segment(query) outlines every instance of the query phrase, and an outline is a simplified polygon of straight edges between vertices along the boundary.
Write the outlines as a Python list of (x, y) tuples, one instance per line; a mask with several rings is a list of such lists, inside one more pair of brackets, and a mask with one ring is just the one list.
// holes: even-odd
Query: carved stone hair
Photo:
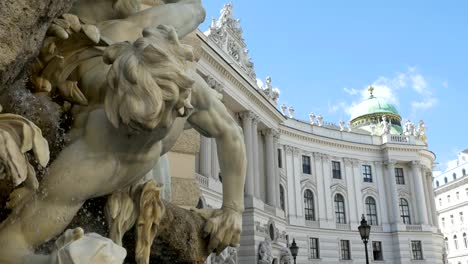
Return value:
[(108, 87), (105, 98), (105, 111), (108, 118), (116, 128), (121, 124), (128, 126), (135, 130), (152, 130), (161, 122), (167, 122), (164, 117), (170, 118), (166, 111), (183, 108), (190, 108), (189, 97), (194, 81), (185, 73), (187, 62), (194, 60), (191, 46), (181, 44), (173, 27), (161, 25), (156, 29), (145, 29), (142, 37), (133, 43), (125, 42), (114, 44), (105, 50), (103, 59), (105, 63), (112, 64), (107, 76), (107, 83)]

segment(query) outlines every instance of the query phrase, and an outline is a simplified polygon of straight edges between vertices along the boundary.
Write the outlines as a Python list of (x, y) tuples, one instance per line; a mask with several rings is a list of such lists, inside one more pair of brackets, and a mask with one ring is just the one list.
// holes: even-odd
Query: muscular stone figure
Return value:
[(239, 244), (241, 228), (241, 215), (244, 209), (243, 192), (246, 171), (245, 148), (241, 130), (212, 89), (205, 82), (189, 65), (193, 55), (190, 47), (179, 43), (179, 38), (193, 31), (204, 18), (204, 11), (199, 0), (166, 0), (166, 4), (152, 7), (121, 19), (96, 22), (102, 37), (114, 44), (104, 50), (104, 55), (84, 60), (73, 73), (88, 102), (88, 106), (75, 106), (73, 110), (75, 122), (69, 133), (73, 140), (51, 165), (38, 190), (24, 199), (26, 206), (14, 208), (12, 215), (0, 225), (0, 263), (50, 263), (49, 256), (33, 255), (33, 248), (62, 233), (86, 199), (107, 195), (138, 182), (158, 161), (159, 157), (170, 150), (185, 126), (189, 124), (202, 134), (216, 139), (221, 170), (223, 174), (223, 205), (221, 209), (207, 210), (199, 212), (207, 219), (205, 230), (209, 237), (209, 250), (220, 252), (228, 245), (235, 246)]

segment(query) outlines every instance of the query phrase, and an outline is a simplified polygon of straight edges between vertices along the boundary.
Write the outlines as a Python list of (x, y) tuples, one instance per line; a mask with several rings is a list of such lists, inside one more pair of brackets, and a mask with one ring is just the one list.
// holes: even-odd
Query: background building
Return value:
[(439, 226), (443, 234), (445, 243), (445, 253), (449, 264), (468, 264), (468, 225), (465, 218), (468, 213), (468, 178), (467, 174), (468, 168), (468, 150), (464, 150), (458, 154), (458, 158), (448, 163), (448, 169), (444, 172), (435, 172), (434, 183), (435, 200), (439, 221)]
[[(287, 247), (294, 237), (300, 248), (297, 263), (364, 263), (364, 247), (357, 230), (361, 215), (365, 215), (372, 228), (369, 246), (371, 260), (387, 263), (442, 263), (443, 239), (437, 227), (436, 207), (432, 190), (432, 169), (435, 156), (427, 147), (423, 121), (417, 126), (407, 120), (403, 125), (401, 117), (393, 105), (373, 96), (370, 88), (369, 99), (362, 102), (356, 110), (348, 124), (343, 121), (335, 124), (325, 122), (322, 116), (311, 114), (308, 122), (295, 119), (293, 107), (277, 106), (280, 91), (272, 87), (272, 80), (268, 77), (261, 88), (257, 83), (254, 66), (249, 57), (238, 20), (233, 18), (232, 3), (224, 6), (219, 19), (214, 19), (206, 33), (198, 32), (192, 38), (197, 42), (195, 51), (198, 58), (197, 70), (214, 90), (219, 92), (224, 103), (244, 131), (248, 163), (245, 191), (245, 208), (242, 237), (235, 261), (241, 263), (284, 263), (289, 258)], [(202, 188), (198, 207), (220, 207), (222, 202), (222, 177), (217, 158), (215, 140), (201, 136), (199, 152), (194, 155), (196, 178)], [(213, 258), (208, 262), (231, 263), (226, 260)]]

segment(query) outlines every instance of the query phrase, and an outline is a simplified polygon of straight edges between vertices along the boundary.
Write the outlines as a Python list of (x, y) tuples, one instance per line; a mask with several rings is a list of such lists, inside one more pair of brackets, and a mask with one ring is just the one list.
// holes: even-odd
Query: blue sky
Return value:
[[(325, 121), (337, 123), (341, 119), (348, 120), (353, 106), (367, 96), (366, 87), (372, 83), (376, 88), (375, 95), (385, 98), (396, 105), (402, 117), (416, 122), (423, 118), (426, 124), (430, 149), (436, 153), (441, 170), (447, 161), (455, 159), (457, 152), (468, 147), (468, 124), (464, 114), (464, 105), (468, 97), (468, 1), (422, 1), (416, 0), (368, 1), (324, 0), (320, 1), (304, 0), (288, 1), (244, 0), (234, 0), (234, 17), (240, 18), (244, 38), (255, 66), (257, 78), (264, 80), (266, 76), (271, 76), (273, 86), (281, 90), (280, 103), (295, 106), (295, 118), (307, 120), (310, 112), (323, 114)], [(206, 30), (212, 17), (219, 17), (219, 11), (227, 1), (203, 0), (208, 15), (206, 22), (199, 27), (202, 31)]]

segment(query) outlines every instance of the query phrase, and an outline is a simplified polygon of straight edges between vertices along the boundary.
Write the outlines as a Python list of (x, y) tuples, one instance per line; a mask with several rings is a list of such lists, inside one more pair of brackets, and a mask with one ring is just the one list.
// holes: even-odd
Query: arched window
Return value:
[(344, 199), (342, 195), (340, 194), (336, 194), (334, 199), (335, 205), (335, 209), (336, 223), (344, 224), (346, 223), (345, 206)]
[(407, 200), (403, 198), (400, 198), (400, 215), (404, 224), (411, 224), (411, 220), (410, 215), (409, 205)]
[(285, 211), (285, 193), (284, 189), (282, 185), (278, 186), (280, 187), (280, 206), (283, 211)]
[(449, 246), (448, 239), (446, 236), (444, 239), (445, 243), (445, 247), (447, 252), (449, 251)]
[(368, 221), (370, 225), (378, 225), (378, 221), (377, 212), (376, 203), (375, 199), (371, 197), (367, 197), (365, 201), (367, 213), (367, 221)]
[(457, 176), (456, 177), (456, 173), (453, 173), (453, 180), (456, 180)]
[(457, 237), (455, 234), (453, 238), (454, 239), (454, 243), (456, 251), (458, 248), (458, 242)]
[(436, 187), (439, 187), (439, 181), (436, 181)]
[(447, 183), (448, 183), (448, 181), (447, 177), (444, 177), (444, 182)]
[(468, 248), (468, 241), (466, 233), (463, 233), (463, 239), (465, 248)]
[(305, 215), (305, 219), (311, 221), (315, 221), (314, 199), (314, 198), (311, 190), (307, 189), (304, 193), (304, 205)]

